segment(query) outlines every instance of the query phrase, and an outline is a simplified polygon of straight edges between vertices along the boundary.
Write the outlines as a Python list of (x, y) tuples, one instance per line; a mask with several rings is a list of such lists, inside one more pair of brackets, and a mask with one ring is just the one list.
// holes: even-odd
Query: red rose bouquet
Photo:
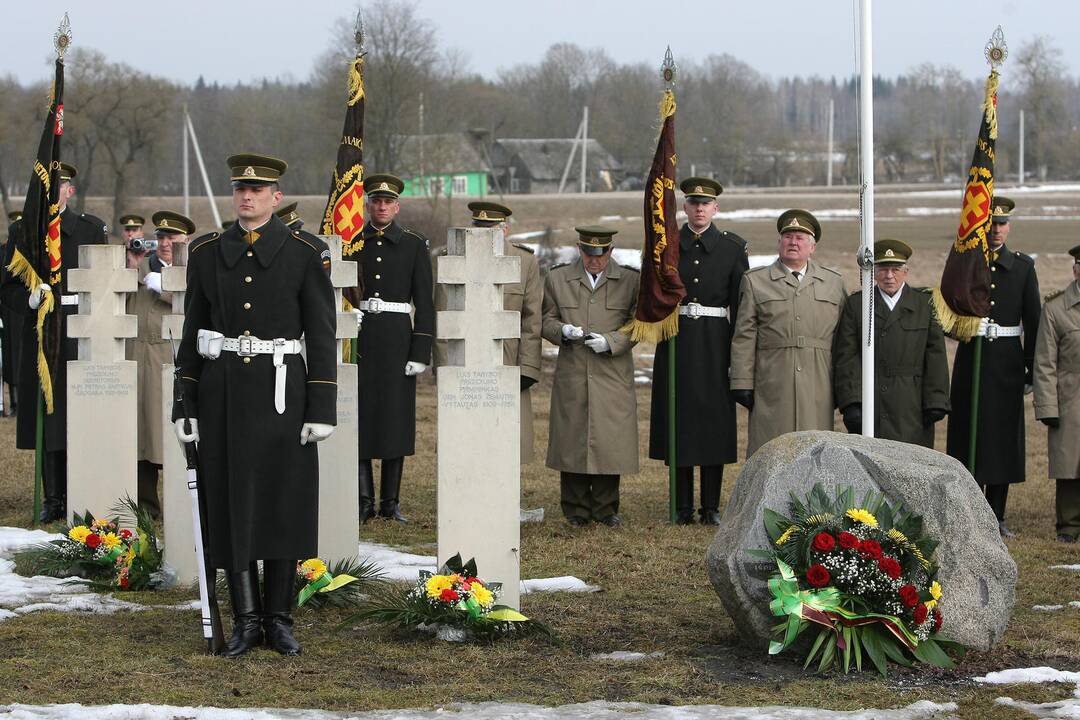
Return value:
[(860, 505), (855, 503), (851, 487), (841, 489), (831, 498), (818, 483), (804, 500), (792, 494), (788, 516), (766, 508), (763, 519), (772, 547), (759, 553), (776, 560), (778, 570), (768, 582), (772, 596), (771, 612), (785, 620), (776, 628), (783, 638), (770, 644), (770, 655), (783, 651), (812, 623), (820, 628), (803, 667), (807, 667), (817, 657), (821, 671), (837, 663), (847, 672), (853, 660), (860, 671), (864, 652), (884, 676), (887, 660), (910, 665), (912, 659), (944, 667), (954, 666), (945, 649), (962, 651), (962, 647), (937, 635), (944, 623), (940, 608), (943, 593), (932, 558), (937, 542), (924, 534), (922, 518), (898, 505), (890, 505), (880, 493), (868, 495)]

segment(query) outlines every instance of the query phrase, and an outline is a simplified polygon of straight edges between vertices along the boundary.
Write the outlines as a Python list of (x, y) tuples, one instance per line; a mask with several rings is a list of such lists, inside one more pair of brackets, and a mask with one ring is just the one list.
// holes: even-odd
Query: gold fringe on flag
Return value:
[[(342, 363), (352, 363), (352, 343), (355, 342), (355, 338), (343, 339), (342, 346)], [(346, 297), (342, 297), (342, 312), (351, 312), (354, 308)]]
[(352, 106), (364, 98), (365, 94), (363, 79), (363, 57), (356, 57), (350, 68), (347, 81), (348, 85), (348, 98), (347, 105)]
[(998, 128), (996, 108), (996, 95), (999, 85), (999, 75), (996, 70), (992, 70), (986, 81), (983, 108), (989, 128), (989, 135), (991, 139), (997, 139), (998, 132)]
[[(36, 332), (38, 343), (38, 355), (37, 359), (39, 382), (45, 403), (47, 415), (53, 413), (54, 409), (53, 389), (50, 370), (43, 351), (42, 337), (44, 321), (49, 312), (53, 311), (55, 304), (53, 292), (46, 292), (41, 304), (37, 310)], [(32, 293), (43, 283), (28, 260), (16, 249), (13, 254), (13, 258), (7, 269), (14, 275), (20, 278)]]
[(941, 292), (939, 287), (935, 287), (932, 292), (931, 305), (937, 320), (946, 334), (962, 342), (968, 342), (976, 336), (981, 321), (979, 317), (960, 315), (954, 312), (949, 306)]
[(634, 319), (619, 329), (623, 332), (628, 334), (633, 341), (640, 342), (658, 343), (670, 339), (678, 334), (679, 324), (678, 306), (667, 318), (657, 322), (646, 322)]

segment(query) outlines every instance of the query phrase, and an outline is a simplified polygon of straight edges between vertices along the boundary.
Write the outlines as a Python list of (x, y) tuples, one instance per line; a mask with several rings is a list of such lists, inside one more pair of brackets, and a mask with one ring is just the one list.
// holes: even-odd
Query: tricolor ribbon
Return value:
[(312, 580), (299, 591), (297, 601), (297, 607), (301, 606), (309, 600), (316, 592), (327, 593), (337, 589), (357, 580), (357, 578), (347, 574), (341, 574), (334, 577), (328, 570)]

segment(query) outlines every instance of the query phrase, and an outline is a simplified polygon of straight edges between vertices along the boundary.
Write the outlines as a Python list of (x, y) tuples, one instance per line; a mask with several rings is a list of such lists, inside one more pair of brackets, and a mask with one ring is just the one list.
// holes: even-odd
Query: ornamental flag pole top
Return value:
[(1008, 49), (1003, 32), (1002, 28), (999, 24), (984, 48), (984, 54), (993, 71), (995, 71), (1002, 65), (1008, 56)]
[(72, 37), (71, 27), (68, 15), (66, 11), (63, 19), (54, 35), (54, 45), (58, 59), (63, 60), (65, 54), (71, 45)]
[(362, 11), (358, 9), (354, 25), (354, 38), (357, 49), (358, 55), (365, 53), (364, 42), (364, 26), (362, 18)]
[(675, 79), (677, 68), (671, 52), (670, 46), (667, 46), (663, 62), (661, 66), (661, 73), (666, 89), (672, 89), (675, 83)]

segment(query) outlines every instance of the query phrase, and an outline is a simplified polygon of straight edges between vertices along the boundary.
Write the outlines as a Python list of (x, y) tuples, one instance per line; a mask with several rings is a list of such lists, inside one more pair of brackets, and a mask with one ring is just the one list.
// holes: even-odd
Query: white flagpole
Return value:
[(859, 252), (863, 303), (861, 328), (862, 354), (862, 435), (869, 437), (874, 437), (875, 334), (873, 305), (875, 298), (875, 288), (873, 274), (874, 216), (873, 90), (872, 35), (871, 0), (860, 0), (860, 157), (862, 182), (861, 189), (861, 240)]

